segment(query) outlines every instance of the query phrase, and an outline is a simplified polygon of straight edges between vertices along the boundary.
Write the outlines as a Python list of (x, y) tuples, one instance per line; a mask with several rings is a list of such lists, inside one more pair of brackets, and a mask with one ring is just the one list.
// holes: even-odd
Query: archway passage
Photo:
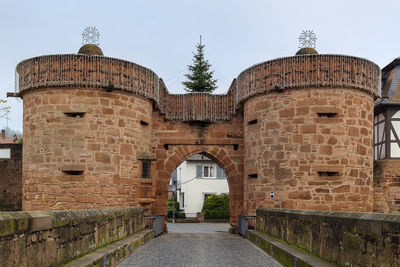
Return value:
[(229, 146), (224, 146), (220, 147), (214, 146), (176, 146), (167, 152), (170, 156), (163, 160), (157, 161), (156, 177), (157, 175), (156, 193), (155, 204), (153, 208), (153, 214), (166, 214), (166, 204), (168, 196), (168, 186), (172, 172), (185, 160), (196, 154), (201, 154), (206, 156), (215, 162), (225, 171), (228, 181), (230, 196), (230, 209), (231, 213), (230, 222), (232, 226), (236, 226), (237, 219), (243, 207), (243, 182), (238, 167), (238, 165), (229, 153), (233, 148), (229, 149)]
[(243, 211), (243, 155), (244, 153), (242, 129), (242, 119), (241, 115), (229, 122), (223, 123), (215, 123), (206, 125), (202, 124), (177, 123), (164, 121), (160, 115), (156, 113), (153, 116), (153, 146), (155, 146), (155, 154), (157, 159), (154, 164), (156, 185), (155, 183), (154, 202), (151, 204), (150, 213), (166, 215), (167, 211), (168, 188), (173, 171), (185, 160), (196, 154), (202, 154), (209, 158), (221, 167), (226, 174), (229, 187), (230, 199), (230, 223), (233, 227), (237, 226), (238, 217)]
[(229, 220), (230, 215), (229, 210), (229, 188), (227, 179), (224, 171), (218, 164), (210, 159), (206, 156), (201, 154), (196, 154), (182, 162), (174, 171), (170, 183), (167, 209), (168, 211), (168, 217), (172, 222), (185, 220), (191, 222), (197, 221), (202, 222), (209, 219), (216, 219), (220, 221)]

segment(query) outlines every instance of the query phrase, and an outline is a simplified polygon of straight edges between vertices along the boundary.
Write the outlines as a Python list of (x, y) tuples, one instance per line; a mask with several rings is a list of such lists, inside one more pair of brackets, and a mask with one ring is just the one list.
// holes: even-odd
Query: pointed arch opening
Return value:
[[(166, 152), (165, 157), (157, 161), (156, 175), (157, 179), (156, 190), (156, 197), (153, 214), (162, 214), (166, 216), (167, 214), (168, 188), (170, 188), (171, 180), (174, 170), (178, 167), (185, 161), (196, 155), (202, 156), (210, 160), (223, 172), (227, 182), (230, 199), (229, 198), (230, 215), (229, 222), (232, 227), (236, 227), (238, 216), (242, 211), (243, 203), (243, 182), (240, 175), (242, 166), (239, 165), (240, 160), (236, 160), (228, 150), (226, 147), (210, 146), (175, 146), (169, 148)], [(206, 168), (206, 172), (205, 174), (210, 176), (210, 170)], [(216, 174), (217, 168), (211, 171)], [(202, 175), (204, 175), (204, 169), (202, 169)]]

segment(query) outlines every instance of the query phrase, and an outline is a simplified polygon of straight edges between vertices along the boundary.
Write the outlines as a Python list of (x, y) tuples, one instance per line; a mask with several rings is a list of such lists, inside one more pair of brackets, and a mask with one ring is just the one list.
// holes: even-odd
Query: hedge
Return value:
[(229, 219), (230, 215), (229, 200), (229, 194), (222, 194), (218, 195), (211, 195), (209, 196), (205, 199), (202, 212), (204, 213), (204, 218), (207, 219)]
[(167, 217), (169, 218), (173, 218), (173, 213), (175, 210), (175, 218), (186, 218), (185, 213), (181, 212), (179, 209), (179, 202), (175, 201), (168, 201), (167, 205)]

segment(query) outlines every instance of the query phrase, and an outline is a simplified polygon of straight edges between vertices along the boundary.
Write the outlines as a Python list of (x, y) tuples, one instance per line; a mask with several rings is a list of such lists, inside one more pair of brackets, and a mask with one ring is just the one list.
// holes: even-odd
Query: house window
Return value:
[(387, 159), (400, 159), (400, 112), (399, 107), (389, 106), (383, 106), (379, 112), (380, 113), (375, 113), (374, 120), (374, 160)]
[(382, 159), (386, 157), (386, 145), (385, 147), (386, 141), (386, 133), (385, 129), (386, 119), (383, 112), (374, 117), (374, 159), (377, 160)]
[(215, 177), (214, 168), (214, 166), (212, 165), (203, 165), (203, 177), (208, 178)]
[(216, 177), (215, 173), (215, 169), (213, 165), (196, 165), (196, 178), (211, 178)]
[(144, 161), (143, 159), (142, 164), (142, 173), (141, 177), (144, 179), (149, 179), (150, 177), (150, 161)]
[(179, 205), (180, 203), (180, 209), (184, 209), (185, 206), (184, 205), (185, 201), (184, 203), (185, 199), (184, 196), (184, 192), (180, 193), (180, 200)]
[(225, 172), (224, 172), (222, 168), (220, 168), (217, 164), (216, 169), (217, 173), (216, 177), (219, 178), (226, 178)]
[(210, 167), (208, 166), (203, 166), (203, 177), (210, 177)]

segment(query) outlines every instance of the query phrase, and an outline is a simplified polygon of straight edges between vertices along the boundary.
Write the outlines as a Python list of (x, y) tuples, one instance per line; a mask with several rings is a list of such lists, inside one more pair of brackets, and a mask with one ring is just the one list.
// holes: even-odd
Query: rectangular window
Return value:
[(210, 177), (209, 172), (209, 166), (204, 166), (203, 173), (203, 177)]
[(68, 117), (74, 117), (79, 118), (84, 117), (85, 113), (86, 112), (64, 112), (64, 114)]
[(142, 161), (142, 173), (141, 177), (144, 179), (150, 179), (150, 161)]
[(252, 125), (257, 124), (257, 119), (254, 119), (247, 122), (249, 123), (247, 124)]
[(373, 137), (374, 141), (374, 159), (377, 160), (386, 158), (386, 139), (390, 139), (391, 136), (386, 137), (386, 130), (387, 126), (385, 122), (385, 117), (384, 113), (380, 113), (374, 117), (374, 133)]
[(181, 200), (180, 205), (180, 209), (184, 209), (184, 202), (185, 204), (184, 200), (185, 202), (184, 193), (181, 193), (181, 197), (180, 198)]
[(177, 169), (175, 169), (172, 174), (171, 180), (176, 181), (178, 180)]
[(3, 148), (1, 149), (0, 150), (0, 159), (10, 159), (11, 157), (11, 149), (9, 148)]
[(318, 175), (321, 176), (339, 176), (339, 172), (323, 171), (318, 171)]
[(219, 178), (226, 178), (226, 176), (222, 168), (220, 168), (217, 164), (216, 171), (217, 169), (217, 173), (216, 177)]
[(196, 178), (201, 178), (202, 176), (202, 165), (196, 165)]
[(337, 115), (337, 113), (329, 112), (323, 112), (319, 113), (318, 111), (317, 115), (322, 118), (327, 118), (336, 117)]

